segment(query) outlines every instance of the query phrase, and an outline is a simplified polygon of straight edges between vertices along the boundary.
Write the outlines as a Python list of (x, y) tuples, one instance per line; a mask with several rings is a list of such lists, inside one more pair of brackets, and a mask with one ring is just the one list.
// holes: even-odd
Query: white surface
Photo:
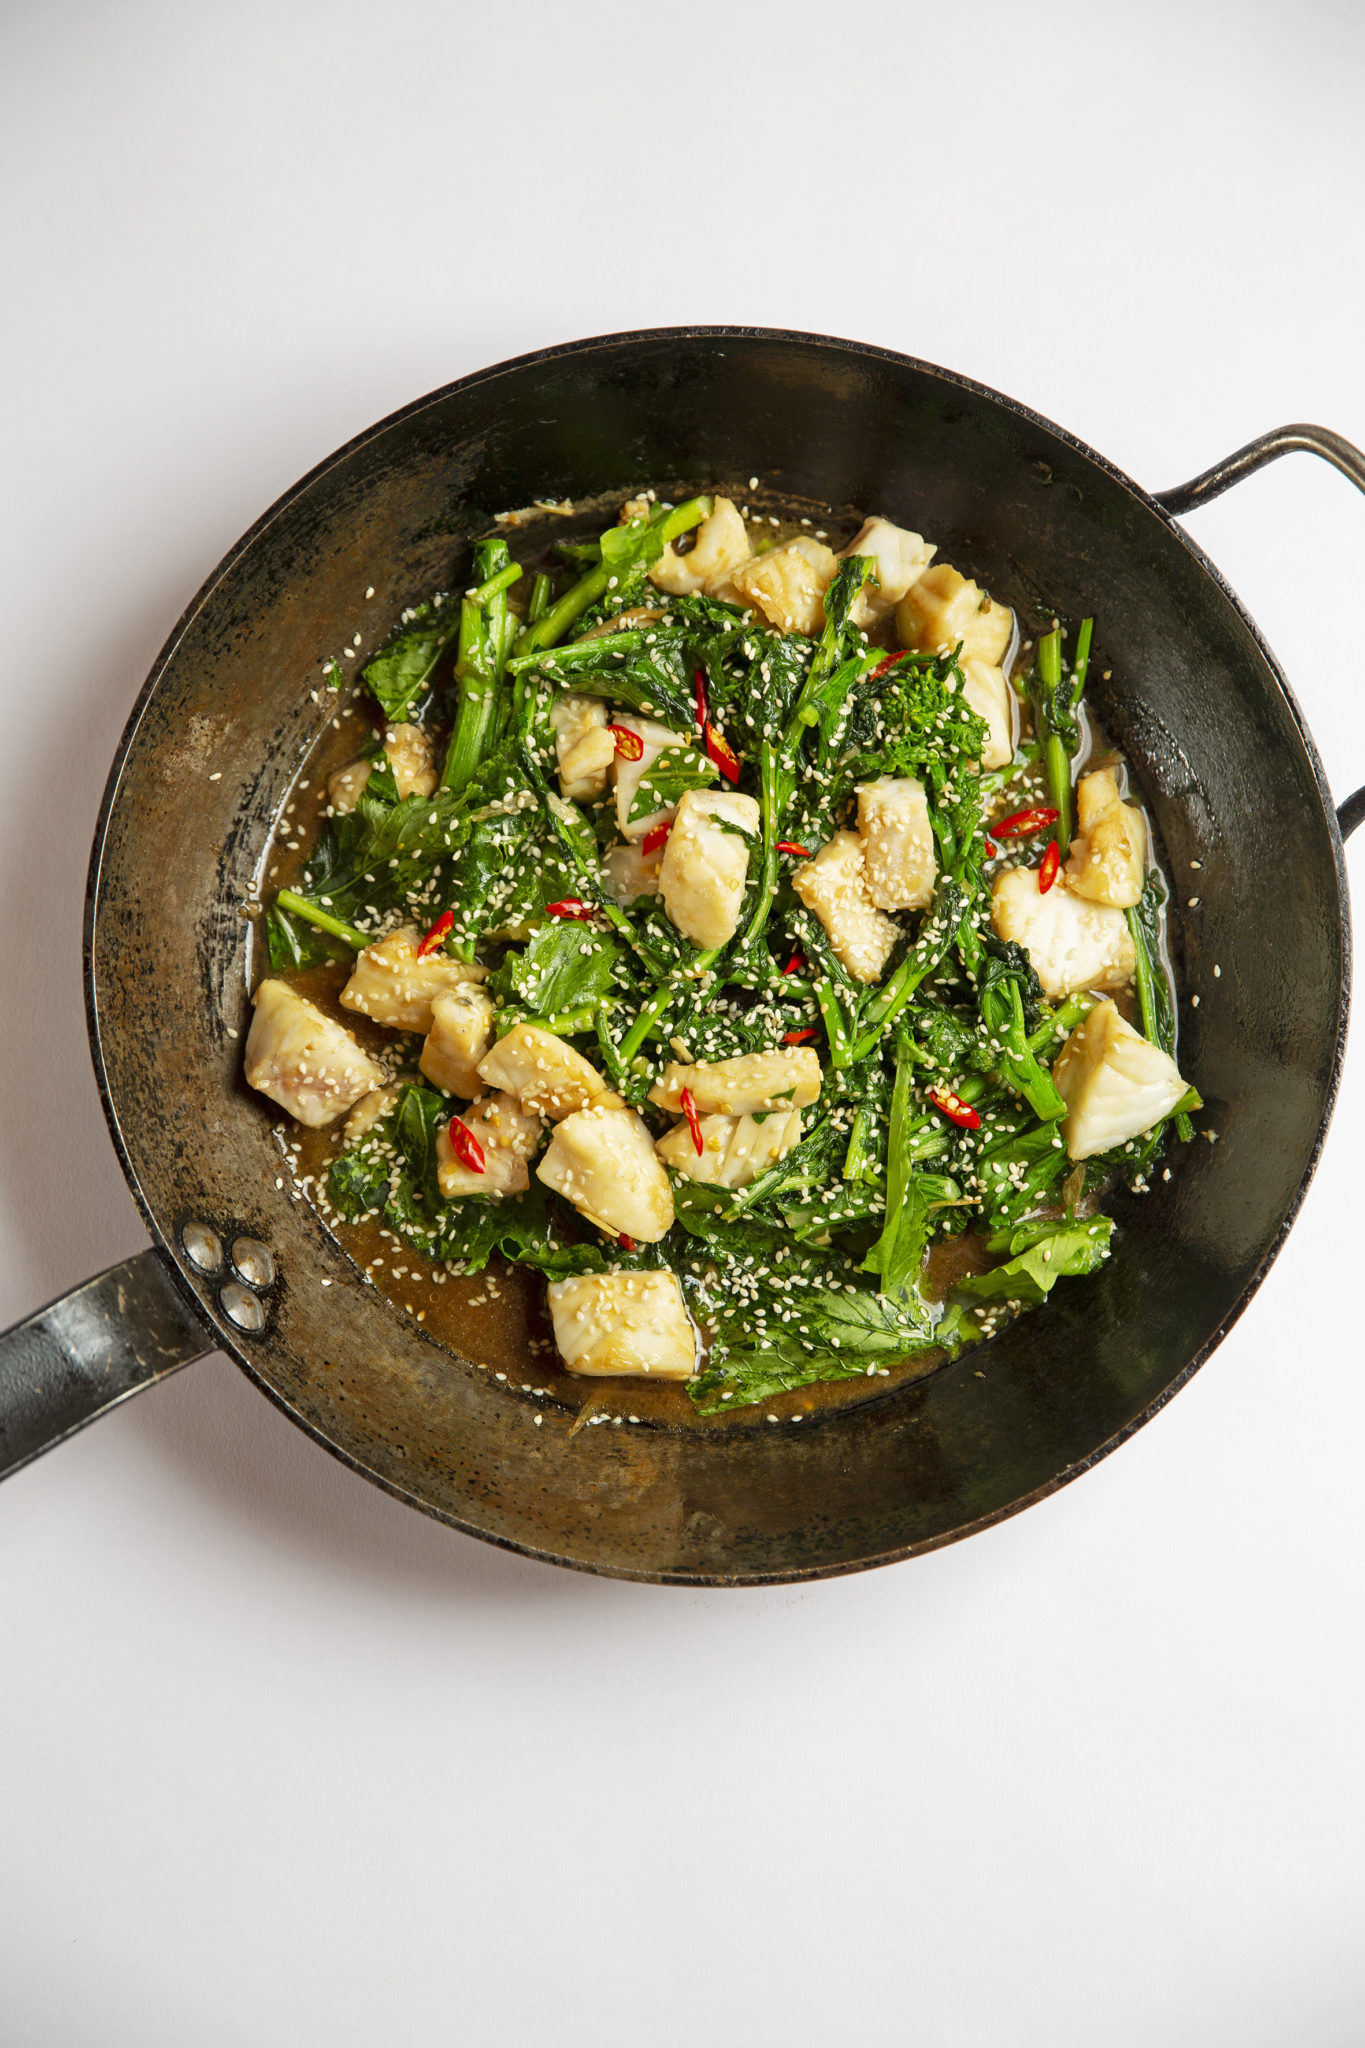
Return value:
[[(1362, 1341), (1345, 1276), (1359, 1274), (1365, 1066), (1356, 1043), (1328, 1152), (1292, 1240), (1241, 1326), (1171, 1409), (1079, 1485), (992, 1533), (905, 1567), (803, 1590), (709, 1595), (598, 1582), (505, 1556), (432, 1526), (339, 1470), (217, 1358), (193, 1368), (7, 1484), (0, 1495), (0, 2038), (8, 2048), (338, 2048), (382, 2042), (1030, 2048), (1358, 2043), (1365, 2028), (1361, 1767)], [(5, 244), (6, 602), (0, 1312), (15, 1316), (145, 1241), (108, 1144), (85, 1054), (78, 961), (84, 859), (109, 757), (144, 671), (199, 579), (260, 509), (342, 439), (431, 386), (507, 354), (581, 333), (682, 320), (752, 320), (845, 333), (958, 366), (1066, 423), (1146, 482), (1169, 486), (1281, 419), (1320, 419), (1362, 442), (1362, 15), (1353, 5), (678, 7), (483, 7), (11, 5), (0, 33)], [(1365, 501), (1306, 457), (1275, 467), (1199, 518), (1194, 530), (1263, 624), (1301, 693), (1339, 795), (1365, 777), (1360, 610)]]

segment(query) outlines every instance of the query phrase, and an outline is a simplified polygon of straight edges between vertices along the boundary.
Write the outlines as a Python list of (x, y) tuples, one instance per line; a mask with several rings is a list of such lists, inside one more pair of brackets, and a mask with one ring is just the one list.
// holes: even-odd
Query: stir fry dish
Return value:
[[(813, 1383), (872, 1379), (953, 1356), (1110, 1256), (1109, 1188), (1146, 1189), (1171, 1134), (1187, 1140), (1199, 1098), (1179, 1073), (1159, 871), (1146, 818), (1084, 705), (1093, 621), (1022, 635), (1014, 614), (909, 529), (872, 516), (837, 554), (810, 522), (756, 520), (719, 494), (668, 505), (647, 492), (595, 541), (563, 543), (538, 565), (513, 561), (504, 530), (475, 546), (472, 587), (415, 609), (362, 675), (375, 718), (373, 743), (330, 778), (322, 833), (267, 913), (271, 973), (257, 986), (244, 1066), (250, 1086), (334, 1141), (316, 1191), (338, 1234), (364, 1223), (443, 1275), (494, 1272), (502, 1259), (543, 1274), (556, 1347), (569, 1373), (680, 1380), (701, 1414), (731, 1412)], [(347, 968), (337, 1004), (313, 999), (309, 974), (328, 961)]]

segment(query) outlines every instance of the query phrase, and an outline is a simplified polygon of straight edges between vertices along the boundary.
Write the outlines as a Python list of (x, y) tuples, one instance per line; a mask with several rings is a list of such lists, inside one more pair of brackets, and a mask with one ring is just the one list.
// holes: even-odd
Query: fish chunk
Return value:
[(724, 827), (735, 826), (756, 837), (761, 825), (760, 807), (752, 797), (737, 792), (690, 790), (682, 795), (663, 854), (658, 880), (665, 910), (677, 929), (700, 948), (719, 949), (733, 936), (739, 922), (749, 858), (749, 841)]
[[(496, 1092), (476, 1100), (437, 1132), (437, 1181), (443, 1195), (449, 1198), (469, 1196), (501, 1197), (525, 1192), (529, 1187), (528, 1163), (538, 1146), (542, 1129), (539, 1118), (525, 1114), (514, 1096)], [(484, 1155), (485, 1171), (477, 1172), (460, 1159), (450, 1139), (449, 1127), (459, 1120), (476, 1140)]]
[(478, 1063), (492, 1046), (494, 1006), (484, 987), (468, 982), (455, 989), (437, 994), (432, 1000), (433, 1023), (419, 1060), (420, 1072), (439, 1089), (469, 1099), (483, 1094), (485, 1085), (478, 1072)]
[(1068, 886), (1075, 895), (1120, 909), (1136, 905), (1141, 898), (1147, 867), (1147, 826), (1141, 811), (1121, 801), (1115, 770), (1109, 767), (1080, 777), (1077, 788), (1078, 837), (1072, 840), (1066, 872)]
[(671, 1271), (645, 1271), (584, 1275), (550, 1283), (547, 1291), (556, 1344), (569, 1372), (586, 1376), (646, 1375), (680, 1381), (692, 1377), (696, 1367), (696, 1333), (687, 1316), (678, 1279)]
[(823, 595), (837, 569), (837, 558), (827, 546), (811, 537), (799, 536), (783, 545), (740, 565), (730, 578), (742, 602), (759, 610), (781, 633), (819, 634), (824, 624)]
[(974, 658), (963, 658), (962, 663), (964, 700), (972, 711), (986, 721), (987, 733), (980, 764), (983, 769), (992, 770), (1007, 766), (1013, 758), (1016, 720), (1015, 696), (1002, 668)]
[(882, 623), (928, 567), (937, 550), (920, 535), (899, 527), (882, 517), (868, 517), (860, 531), (840, 553), (839, 561), (854, 556), (872, 557), (878, 582), (864, 585), (853, 605), (852, 619), (859, 628), (869, 629)]
[(1124, 986), (1131, 980), (1136, 962), (1133, 942), (1122, 911), (1079, 898), (1059, 881), (1045, 894), (1038, 890), (1038, 870), (1021, 867), (999, 872), (993, 884), (992, 925), (999, 939), (1023, 946), (1047, 996), (1054, 1001), (1084, 990), (1108, 991)]
[(720, 1113), (735, 1117), (776, 1110), (805, 1107), (817, 1100), (822, 1083), (818, 1056), (809, 1046), (742, 1055), (715, 1062), (669, 1063), (649, 1094), (649, 1101), (671, 1112), (680, 1112), (682, 1090), (691, 1092), (698, 1114)]
[(661, 848), (646, 856), (637, 842), (613, 846), (602, 857), (603, 878), (607, 891), (618, 905), (628, 906), (642, 896), (657, 894), (662, 857)]
[(937, 869), (936, 849), (924, 787), (916, 778), (882, 778), (858, 788), (858, 825), (864, 861), (867, 891), (871, 901), (879, 910), (919, 910), (927, 907), (933, 898)]
[(722, 497), (715, 498), (712, 512), (695, 531), (695, 545), (683, 556), (670, 542), (649, 572), (649, 579), (657, 588), (676, 596), (703, 591), (715, 597), (727, 586), (734, 571), (753, 556), (747, 527), (733, 501)]
[(673, 816), (672, 807), (659, 809), (631, 821), (630, 808), (642, 779), (666, 747), (688, 746), (688, 737), (642, 715), (622, 712), (613, 722), (638, 735), (644, 745), (639, 759), (633, 761), (617, 753), (614, 763), (617, 827), (625, 841), (636, 841)]
[(962, 660), (978, 660), (994, 667), (1003, 663), (1014, 636), (1013, 611), (990, 598), (974, 581), (966, 579), (949, 564), (934, 564), (910, 589), (897, 606), (897, 628), (904, 646), (932, 653), (961, 644)]
[(340, 994), (341, 1005), (388, 1027), (428, 1034), (433, 1024), (432, 1000), (435, 995), (486, 978), (486, 968), (453, 960), (438, 950), (422, 959), (416, 958), (421, 935), (416, 926), (405, 926), (360, 951), (353, 973)]
[(1079, 1162), (1144, 1134), (1174, 1109), (1189, 1090), (1173, 1059), (1127, 1023), (1111, 1000), (1098, 1003), (1070, 1034), (1053, 1065), (1052, 1076), (1070, 1111), (1061, 1128), (1069, 1157)]
[(482, 1081), (517, 1096), (525, 1109), (555, 1122), (596, 1102), (620, 1107), (620, 1101), (594, 1066), (566, 1041), (542, 1027), (523, 1023), (516, 1025), (489, 1050), (477, 1069)]
[(824, 926), (838, 959), (853, 977), (869, 984), (878, 980), (900, 935), (898, 927), (876, 907), (870, 892), (861, 838), (853, 831), (837, 831), (810, 861), (798, 867), (791, 880), (795, 892)]
[(626, 1235), (638, 1242), (657, 1242), (674, 1223), (673, 1197), (665, 1169), (656, 1154), (650, 1134), (641, 1117), (630, 1108), (597, 1105), (573, 1113), (558, 1124), (546, 1153), (536, 1168), (538, 1177), (611, 1238)]
[(392, 1112), (406, 1084), (400, 1081), (390, 1083), (371, 1091), (360, 1099), (351, 1111), (343, 1128), (343, 1138), (347, 1146), (353, 1145)]
[(300, 1123), (313, 1129), (333, 1122), (361, 1098), (385, 1082), (384, 1070), (364, 1052), (351, 1034), (281, 980), (266, 979), (254, 995), (254, 1012), (245, 1049), (245, 1075), (250, 1086), (269, 1097)]
[(562, 795), (575, 802), (600, 797), (605, 788), (607, 774), (615, 754), (614, 742), (606, 731), (609, 716), (604, 701), (588, 695), (557, 695), (550, 709), (550, 723), (555, 736), (556, 758)]
[[(404, 722), (388, 727), (384, 736), (384, 751), (390, 765), (399, 797), (404, 799), (414, 794), (429, 796), (434, 793), (438, 783), (432, 738), (421, 726)], [(375, 765), (367, 760), (359, 760), (336, 772), (328, 780), (328, 796), (334, 813), (345, 814), (353, 811)]]
[(802, 1136), (802, 1113), (794, 1108), (786, 1112), (767, 1113), (760, 1122), (751, 1116), (706, 1115), (698, 1119), (703, 1148), (698, 1155), (689, 1124), (684, 1120), (656, 1142), (656, 1150), (666, 1165), (697, 1181), (733, 1190), (745, 1187), (789, 1152)]

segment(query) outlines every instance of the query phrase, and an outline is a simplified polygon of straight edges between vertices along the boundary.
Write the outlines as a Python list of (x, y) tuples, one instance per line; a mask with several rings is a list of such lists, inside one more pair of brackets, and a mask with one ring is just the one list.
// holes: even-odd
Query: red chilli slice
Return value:
[(984, 842), (984, 847), (986, 855), (988, 859), (995, 859), (998, 855), (1000, 850), (994, 841), (988, 835)]
[(816, 1027), (809, 1027), (784, 1034), (782, 1042), (787, 1045), (797, 1045), (813, 1039), (816, 1035)]
[(1049, 891), (1056, 881), (1060, 865), (1061, 854), (1059, 844), (1054, 840), (1049, 845), (1043, 857), (1038, 873), (1038, 887), (1040, 895)]
[(668, 838), (672, 828), (670, 822), (664, 822), (650, 830), (644, 837), (641, 843), (642, 854), (649, 855), (663, 847)]
[(636, 1242), (628, 1235), (621, 1232), (618, 1236), (619, 1248), (629, 1253), (635, 1252), (638, 1248)]
[(416, 950), (416, 958), (421, 959), (438, 949), (443, 943), (453, 928), (454, 920), (453, 911), (447, 910), (440, 915), (421, 940)]
[(790, 841), (776, 841), (776, 848), (778, 852), (805, 859), (810, 859), (809, 849)]
[(803, 952), (798, 948), (793, 954), (782, 971), (784, 975), (791, 975), (804, 970), (808, 963)]
[(447, 1127), (447, 1134), (453, 1150), (461, 1163), (475, 1174), (484, 1174), (487, 1170), (486, 1158), (482, 1147), (469, 1129), (460, 1119), (452, 1117)]
[(708, 721), (705, 727), (706, 750), (710, 758), (720, 770), (723, 776), (732, 783), (737, 783), (740, 775), (740, 761), (721, 733)]
[(695, 1100), (690, 1089), (682, 1088), (680, 1096), (680, 1103), (688, 1124), (695, 1152), (699, 1157), (703, 1155), (704, 1144)]
[(637, 761), (642, 758), (644, 750), (644, 742), (641, 736), (632, 730), (620, 725), (612, 724), (606, 729), (613, 735), (617, 756), (629, 761)]
[(868, 682), (874, 682), (882, 677), (893, 667), (905, 658), (905, 653), (902, 649), (888, 655), (872, 669), (868, 677)]
[(1056, 809), (1045, 807), (1036, 807), (1022, 810), (994, 823), (990, 828), (993, 836), (1000, 838), (1009, 838), (1033, 836), (1049, 828), (1059, 820), (1059, 813)]
[(709, 721), (709, 708), (705, 674), (703, 668), (697, 667), (694, 676), (694, 687), (697, 723), (704, 731)]
[(568, 898), (545, 906), (547, 916), (559, 919), (590, 919), (593, 915), (593, 908), (578, 898)]
[(980, 1127), (981, 1119), (977, 1111), (952, 1091), (944, 1087), (934, 1086), (927, 1090), (928, 1101), (942, 1114), (955, 1124), (964, 1129), (976, 1129)]

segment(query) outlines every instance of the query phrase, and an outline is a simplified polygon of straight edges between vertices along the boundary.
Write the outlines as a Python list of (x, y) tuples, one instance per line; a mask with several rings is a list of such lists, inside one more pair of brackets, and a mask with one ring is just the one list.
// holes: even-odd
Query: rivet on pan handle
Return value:
[[(1365, 454), (1338, 433), (1306, 422), (1287, 425), (1258, 437), (1185, 484), (1155, 495), (1156, 504), (1174, 518), (1199, 508), (1272, 461), (1292, 452), (1309, 452), (1332, 464), (1365, 493)], [(1343, 840), (1365, 821), (1365, 787), (1344, 800), (1336, 814)]]

